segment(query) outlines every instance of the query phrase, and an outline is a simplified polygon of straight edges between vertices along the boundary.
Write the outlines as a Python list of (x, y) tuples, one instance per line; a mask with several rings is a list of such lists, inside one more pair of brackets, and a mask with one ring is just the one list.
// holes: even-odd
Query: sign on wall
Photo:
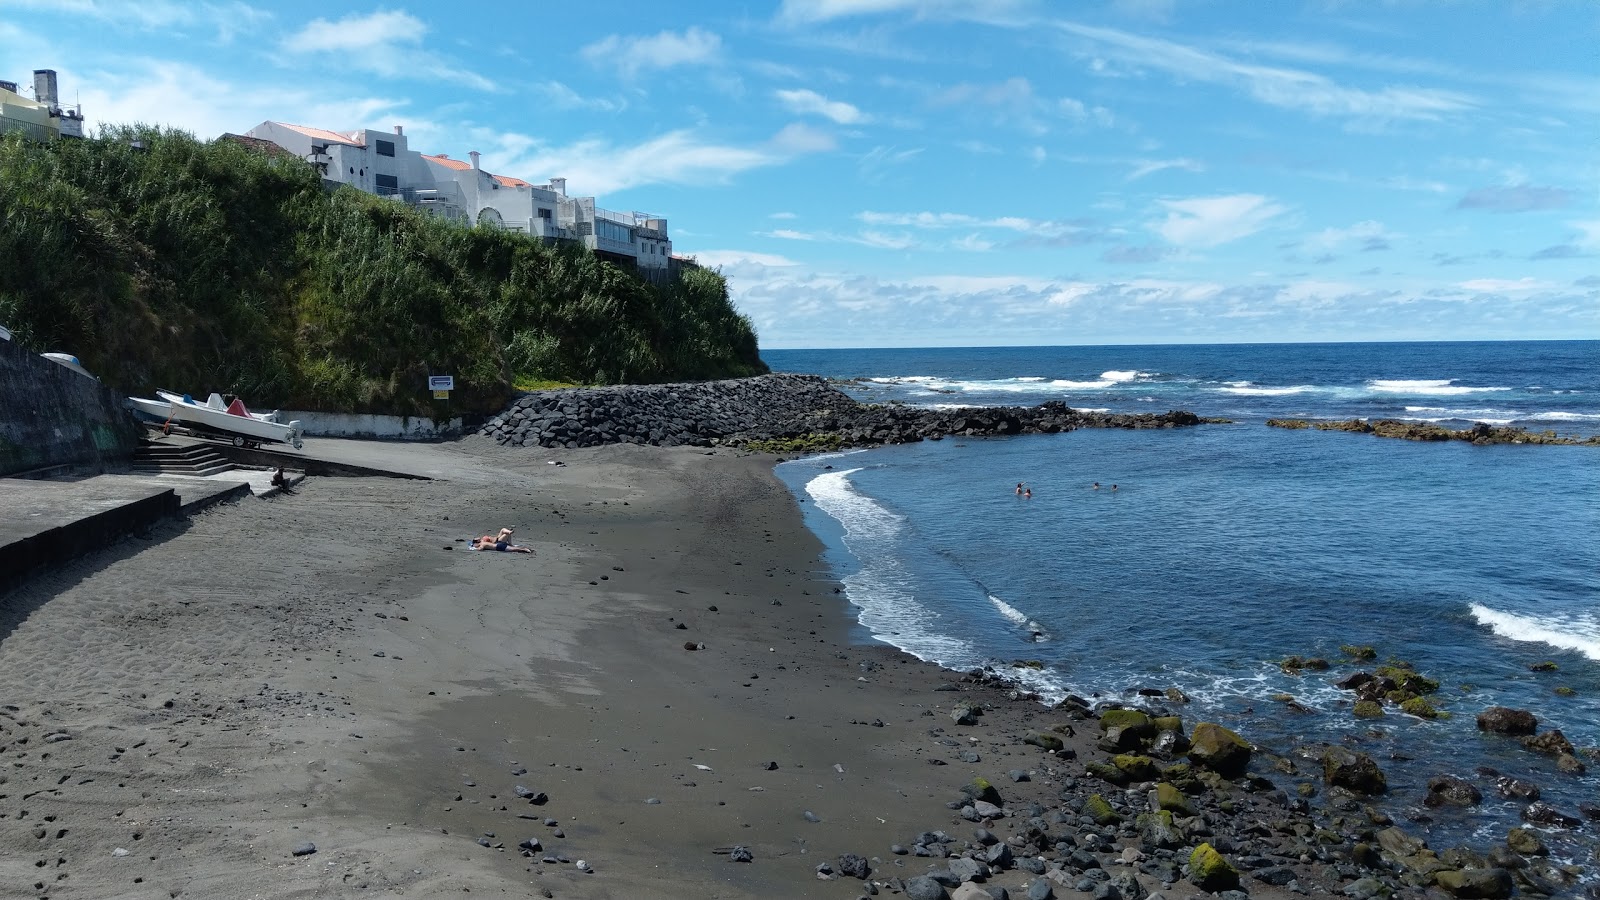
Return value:
[(453, 376), (443, 375), (431, 375), (428, 379), (428, 386), (431, 391), (448, 391), (453, 390)]

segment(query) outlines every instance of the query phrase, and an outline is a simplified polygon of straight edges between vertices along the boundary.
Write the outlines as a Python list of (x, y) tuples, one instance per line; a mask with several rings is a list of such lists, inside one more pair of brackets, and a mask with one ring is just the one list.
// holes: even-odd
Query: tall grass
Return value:
[(263, 154), (228, 141), (199, 142), (183, 132), (138, 126), (107, 129), (96, 139), (35, 144), (11, 135), (0, 141), (0, 318), (29, 348), (72, 352), (105, 381), (132, 393), (160, 388), (237, 393), (256, 405), (335, 411), (428, 414), (441, 412), (425, 391), (428, 373), (456, 376), (450, 411), (494, 411), (510, 397), (514, 382), (620, 383), (731, 377), (763, 372), (752, 323), (733, 309), (720, 273), (690, 267), (670, 285), (655, 287), (573, 245), (550, 245), (514, 233), (461, 227), (346, 187), (328, 193), (314, 170), (295, 158)]

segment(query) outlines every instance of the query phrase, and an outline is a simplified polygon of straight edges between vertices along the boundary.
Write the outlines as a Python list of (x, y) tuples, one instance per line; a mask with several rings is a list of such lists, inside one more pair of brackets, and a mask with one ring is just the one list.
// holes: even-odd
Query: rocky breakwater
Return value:
[(936, 410), (898, 405), (863, 405), (817, 376), (778, 374), (712, 382), (564, 389), (527, 393), (485, 424), (480, 432), (503, 444), (566, 449), (620, 443), (672, 446), (736, 446), (771, 452), (789, 452), (913, 442), (946, 437), (1057, 433), (1082, 428), (1157, 428), (1191, 426), (1207, 421), (1187, 411), (1133, 415), (1082, 412), (1057, 401), (1034, 407), (975, 408)]

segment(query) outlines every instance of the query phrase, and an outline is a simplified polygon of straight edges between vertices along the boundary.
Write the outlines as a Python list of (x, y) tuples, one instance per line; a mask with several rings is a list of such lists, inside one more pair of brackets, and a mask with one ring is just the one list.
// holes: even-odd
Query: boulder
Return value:
[(1023, 742), (1040, 748), (1052, 753), (1061, 751), (1065, 746), (1063, 740), (1057, 735), (1047, 732), (1034, 732), (1024, 737)]
[(1182, 792), (1173, 785), (1164, 782), (1156, 785), (1154, 792), (1156, 809), (1168, 811), (1176, 815), (1191, 816), (1193, 812)]
[(1353, 713), (1357, 718), (1376, 718), (1385, 716), (1385, 712), (1381, 703), (1375, 700), (1359, 700), (1354, 704)]
[(1431, 779), (1428, 783), (1424, 804), (1430, 807), (1451, 806), (1468, 807), (1477, 805), (1482, 799), (1481, 791), (1473, 784), (1457, 776), (1449, 775), (1442, 775)]
[(1507, 869), (1487, 869), (1444, 870), (1435, 874), (1436, 885), (1456, 898), (1511, 898), (1514, 888), (1514, 881)]
[(1477, 725), (1480, 730), (1491, 733), (1509, 735), (1533, 735), (1537, 728), (1538, 720), (1530, 711), (1514, 709), (1500, 706), (1494, 706), (1477, 715)]
[(1191, 852), (1188, 863), (1190, 881), (1203, 890), (1213, 892), (1238, 889), (1239, 885), (1239, 871), (1208, 843), (1202, 843)]
[(1510, 849), (1523, 856), (1545, 856), (1550, 852), (1537, 832), (1522, 828), (1512, 828), (1508, 834), (1507, 845)]
[(1003, 801), (997, 789), (986, 779), (982, 777), (976, 777), (962, 788), (962, 792), (968, 797), (974, 800), (981, 800), (999, 806), (1003, 806)]
[(948, 900), (948, 896), (943, 886), (927, 875), (913, 877), (906, 880), (904, 886), (904, 890), (907, 900)]
[(1538, 825), (1568, 829), (1577, 828), (1583, 823), (1576, 817), (1568, 815), (1542, 801), (1535, 801), (1521, 811), (1521, 818), (1525, 821)]
[(1196, 725), (1190, 739), (1192, 745), (1187, 755), (1195, 764), (1229, 778), (1236, 778), (1244, 773), (1249, 763), (1253, 747), (1233, 731), (1215, 723), (1201, 722)]
[(1540, 796), (1540, 790), (1537, 785), (1529, 781), (1508, 776), (1500, 776), (1496, 781), (1496, 789), (1500, 796), (1505, 799), (1538, 800)]
[(1151, 781), (1160, 777), (1160, 770), (1149, 756), (1123, 754), (1112, 757), (1112, 764), (1126, 775), (1131, 781)]
[(1092, 794), (1085, 800), (1081, 812), (1085, 815), (1090, 816), (1097, 825), (1104, 826), (1121, 822), (1121, 817), (1100, 794)]
[(1364, 753), (1337, 746), (1331, 746), (1325, 750), (1322, 758), (1325, 782), (1330, 785), (1342, 787), (1355, 793), (1369, 796), (1383, 794), (1388, 790), (1385, 775), (1373, 760)]
[(1571, 755), (1574, 751), (1573, 746), (1559, 729), (1553, 729), (1544, 733), (1525, 737), (1522, 742), (1525, 747), (1533, 751), (1555, 756), (1563, 754)]
[(1122, 729), (1124, 733), (1131, 732), (1131, 736), (1141, 739), (1148, 739), (1154, 736), (1155, 730), (1150, 718), (1147, 714), (1137, 710), (1119, 709), (1106, 709), (1100, 713), (1100, 724), (1103, 732), (1109, 733), (1112, 729)]

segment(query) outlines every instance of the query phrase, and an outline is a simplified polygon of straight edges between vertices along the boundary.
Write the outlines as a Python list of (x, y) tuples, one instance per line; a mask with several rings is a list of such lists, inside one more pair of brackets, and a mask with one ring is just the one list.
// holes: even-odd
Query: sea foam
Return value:
[(1487, 627), (1497, 635), (1516, 641), (1544, 643), (1554, 647), (1577, 652), (1590, 659), (1600, 661), (1600, 620), (1592, 616), (1552, 616), (1544, 617), (1524, 616), (1497, 610), (1478, 604), (1473, 604), (1470, 611), (1478, 623)]
[(1378, 393), (1429, 396), (1448, 396), (1492, 392), (1501, 392), (1513, 390), (1509, 387), (1487, 386), (1467, 386), (1455, 384), (1455, 379), (1429, 379), (1415, 380), (1393, 379), (1376, 379), (1365, 382), (1369, 388)]

